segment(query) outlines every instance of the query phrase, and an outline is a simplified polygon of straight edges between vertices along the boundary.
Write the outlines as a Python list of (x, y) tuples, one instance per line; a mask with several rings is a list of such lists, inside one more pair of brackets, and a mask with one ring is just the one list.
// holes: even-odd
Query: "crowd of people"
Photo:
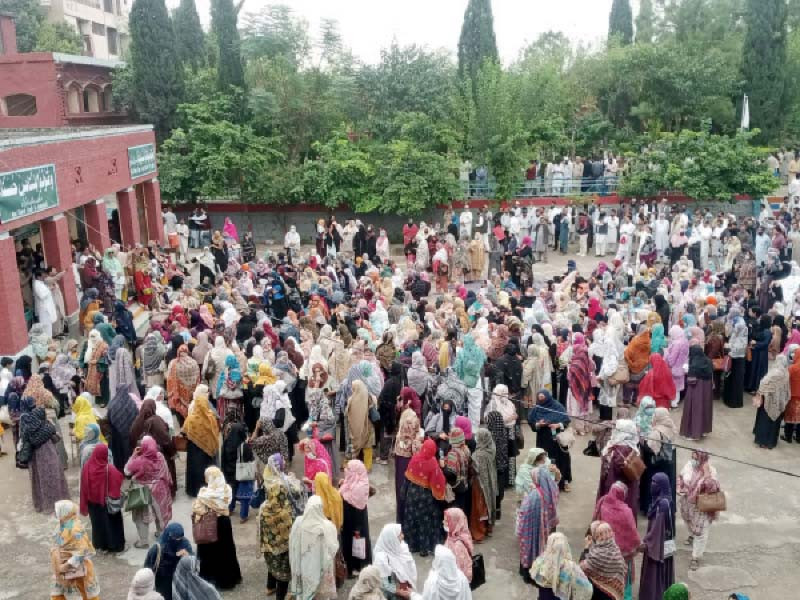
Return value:
[[(85, 598), (99, 598), (100, 575), (91, 561), (96, 552), (119, 553), (126, 548), (124, 520), (129, 513), (147, 559), (132, 581), (129, 598), (206, 599), (242, 583), (231, 519), (239, 503), (239, 523), (255, 520), (268, 596), (334, 599), (347, 578), (358, 578), (348, 596), (353, 600), (386, 598), (467, 599), (486, 577), (478, 547), (504, 518), (514, 520), (520, 577), (547, 600), (628, 599), (637, 587), (640, 600), (689, 598), (675, 571), (678, 514), (686, 529), (692, 570), (700, 566), (713, 524), (727, 503), (709, 454), (698, 447), (684, 465), (677, 465), (676, 443), (699, 443), (712, 434), (715, 398), (732, 408), (743, 407), (743, 390), (753, 393), (758, 410), (753, 430), (757, 446), (774, 449), (785, 421), (783, 440), (800, 442), (800, 330), (785, 318), (800, 311), (800, 295), (784, 297), (781, 282), (791, 271), (780, 216), (765, 212), (754, 227), (742, 220), (672, 209), (665, 205), (622, 207), (619, 227), (615, 211), (513, 207), (499, 214), (446, 211), (443, 226), (409, 222), (403, 229), (405, 261), (394, 261), (383, 232), (356, 221), (340, 226), (334, 218), (319, 223), (316, 237), (304, 245), (293, 226), (285, 237), (285, 252), (258, 253), (251, 235), (240, 239), (230, 218), (196, 257), (160, 248), (109, 249), (101, 259), (88, 250), (76, 256), (84, 342), (57, 339), (52, 331), (32, 331), (33, 356), (2, 360), (0, 418), (13, 432), (16, 465), (30, 474), (32, 505), (37, 512), (55, 512), (59, 522), (52, 553), (54, 599), (76, 590)], [(598, 457), (595, 511), (585, 516), (586, 538), (574, 554), (559, 527), (559, 498), (572, 490), (571, 452), (581, 437), (584, 455)], [(546, 280), (534, 275), (533, 261), (545, 257), (556, 231), (574, 222), (581, 252), (595, 246), (617, 257), (581, 274), (570, 260), (565, 274)], [(372, 533), (368, 511), (373, 468), (394, 472), (395, 521)], [(64, 474), (68, 466), (62, 423), (80, 445), (80, 492), (71, 493)], [(128, 305), (134, 299), (152, 311), (145, 335), (138, 336)], [(193, 498), (191, 518), (182, 523), (172, 517), (177, 494)], [(666, 221), (668, 245), (647, 246), (651, 225)], [(418, 581), (414, 554), (433, 557), (433, 568), (425, 582)], [(771, 241), (762, 265), (757, 258), (762, 227)], [(725, 224), (717, 246), (704, 232), (720, 220)], [(534, 433), (535, 447), (526, 448), (525, 424)]]

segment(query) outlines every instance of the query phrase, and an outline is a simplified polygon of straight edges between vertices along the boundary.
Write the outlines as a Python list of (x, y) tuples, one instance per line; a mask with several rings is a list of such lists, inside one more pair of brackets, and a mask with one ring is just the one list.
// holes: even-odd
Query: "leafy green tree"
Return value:
[(633, 39), (633, 21), (632, 12), (629, 0), (613, 0), (609, 18), (609, 39), (616, 39), (621, 45), (628, 45), (632, 43)]
[(68, 24), (63, 22), (53, 23), (49, 23), (45, 22), (39, 27), (36, 38), (36, 43), (33, 49), (36, 52), (58, 52), (76, 55), (80, 55), (83, 50), (83, 43), (77, 32)]
[(751, 126), (760, 128), (762, 132), (761, 140), (772, 140), (778, 135), (783, 125), (787, 52), (786, 47), (787, 29), (786, 25), (787, 15), (786, 0), (748, 0), (746, 13), (747, 31), (743, 48), (742, 65), (742, 75), (745, 81), (745, 91), (749, 95), (750, 105)]
[(641, 0), (638, 14), (636, 18), (636, 34), (635, 39), (636, 43), (649, 43), (653, 42), (655, 34), (655, 15), (652, 0)]
[(0, 13), (14, 14), (16, 29), (18, 52), (57, 52), (80, 55), (83, 48), (82, 40), (74, 28), (65, 22), (51, 23), (46, 22), (46, 10), (38, 0), (0, 0)]
[(466, 77), (475, 82), (480, 68), (487, 61), (498, 62), (498, 53), (493, 25), (493, 18), (491, 6), (491, 0), (469, 0), (464, 15), (462, 27), (458, 44), (458, 66), (459, 74), (462, 78)]
[(183, 96), (183, 73), (176, 46), (174, 31), (165, 5), (164, 0), (135, 0), (132, 7), (129, 20), (131, 36), (132, 98), (138, 114), (145, 120), (153, 123), (158, 141), (166, 139), (174, 123), (176, 109)]
[(224, 91), (230, 86), (244, 88), (245, 83), (241, 52), (241, 42), (237, 26), (238, 12), (234, 5), (232, 0), (211, 0), (211, 28), (214, 33), (218, 48), (218, 60), (217, 69), (219, 90)]
[(205, 62), (205, 37), (197, 11), (194, 0), (180, 0), (180, 3), (173, 13), (173, 21), (177, 43), (178, 53), (184, 65), (190, 65), (194, 70), (202, 66)]
[(294, 16), (292, 11), (288, 6), (280, 4), (268, 5), (258, 13), (247, 14), (243, 20), (242, 51), (246, 59), (284, 57), (296, 70), (309, 59), (312, 46), (307, 22)]
[(364, 143), (352, 142), (344, 132), (340, 131), (326, 142), (316, 142), (313, 149), (318, 158), (305, 162), (304, 177), (305, 188), (309, 191), (309, 200), (331, 208), (343, 206), (351, 207), (364, 206), (378, 206), (378, 200), (375, 196), (372, 184), (375, 174), (375, 164)]
[(732, 137), (712, 134), (707, 131), (684, 131), (674, 134), (664, 134), (658, 138), (642, 152), (632, 157), (626, 177), (622, 180), (621, 192), (626, 195), (641, 197), (650, 197), (658, 195), (667, 190), (680, 192), (698, 201), (733, 201), (737, 195), (748, 195), (757, 199), (775, 190), (777, 181), (766, 165), (766, 151), (750, 144), (756, 132), (738, 133)]

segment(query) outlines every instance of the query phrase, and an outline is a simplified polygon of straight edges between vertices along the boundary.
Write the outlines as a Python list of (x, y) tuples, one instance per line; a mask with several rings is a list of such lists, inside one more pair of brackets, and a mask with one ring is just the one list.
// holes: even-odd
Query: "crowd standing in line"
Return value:
[[(520, 576), (546, 599), (630, 598), (636, 586), (641, 600), (689, 597), (674, 571), (678, 513), (689, 533), (692, 570), (700, 566), (713, 524), (727, 502), (709, 454), (698, 448), (679, 470), (675, 443), (712, 436), (715, 397), (733, 409), (743, 407), (743, 388), (755, 394), (754, 443), (766, 449), (800, 440), (800, 321), (800, 293), (784, 293), (793, 254), (781, 232), (786, 214), (763, 213), (758, 223), (669, 208), (663, 203), (617, 211), (561, 209), (445, 212), (443, 226), (410, 221), (403, 227), (404, 264), (393, 260), (384, 232), (357, 222), (320, 221), (313, 246), (302, 244), (294, 225), (286, 235), (284, 251), (258, 256), (251, 235), (241, 239), (230, 218), (195, 259), (188, 259), (188, 248), (203, 242), (205, 214), (195, 211), (186, 247), (117, 249), (98, 262), (90, 250), (76, 257), (82, 293), (80, 322), (85, 342), (59, 341), (48, 328), (31, 329), (33, 358), (3, 359), (0, 380), (5, 425), (13, 429), (16, 465), (30, 473), (32, 504), (37, 512), (55, 512), (59, 525), (52, 551), (53, 599), (75, 589), (85, 598), (99, 598), (102, 577), (93, 568), (93, 554), (125, 549), (123, 518), (129, 512), (148, 558), (133, 580), (129, 598), (212, 598), (242, 582), (231, 521), (238, 502), (241, 524), (254, 513), (268, 596), (334, 599), (346, 578), (357, 578), (349, 598), (469, 598), (486, 576), (478, 546), (502, 518), (514, 519)], [(571, 447), (585, 436), (584, 454), (598, 457), (596, 508), (586, 519), (585, 547), (574, 555), (559, 528), (559, 496), (572, 491)], [(566, 273), (545, 281), (534, 274), (533, 263), (546, 259), (550, 243), (564, 252), (573, 232), (584, 255), (593, 247), (616, 258), (580, 274), (571, 260)], [(393, 464), (397, 522), (369, 531), (370, 470), (387, 468)], [(80, 449), (80, 502), (73, 504), (64, 474), (67, 460), (59, 418), (67, 416)], [(152, 312), (146, 334), (139, 338), (128, 305), (134, 299)], [(193, 498), (190, 523), (172, 520), (172, 502), (181, 493)], [(413, 553), (433, 556), (433, 569), (425, 582), (418, 581)], [(180, 485), (174, 459), (185, 452), (185, 479)], [(535, 433), (536, 447), (525, 450), (524, 425)], [(289, 468), (295, 453), (302, 455), (302, 473)], [(645, 536), (638, 533), (637, 520), (647, 519)], [(195, 546), (186, 539), (183, 527), (191, 527)], [(178, 223), (166, 213), (167, 232)], [(89, 516), (91, 536), (80, 518)], [(671, 417), (682, 404), (680, 423)], [(151, 545), (150, 523), (159, 541)]]

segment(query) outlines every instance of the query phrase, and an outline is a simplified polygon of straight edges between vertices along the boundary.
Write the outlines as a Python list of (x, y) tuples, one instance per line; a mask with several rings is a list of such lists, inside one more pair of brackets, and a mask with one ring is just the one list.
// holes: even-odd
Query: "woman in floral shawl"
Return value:
[(200, 380), (200, 369), (198, 363), (190, 356), (188, 348), (185, 344), (179, 347), (176, 358), (171, 361), (168, 368), (166, 385), (169, 407), (178, 414), (181, 424), (186, 419), (192, 395)]
[(634, 559), (639, 549), (641, 542), (633, 512), (626, 502), (627, 486), (622, 482), (618, 482), (613, 485), (607, 494), (599, 499), (596, 505), (593, 517), (594, 521), (602, 521), (608, 523), (613, 532), (615, 541), (626, 563), (625, 598), (632, 598), (632, 589), (635, 578)]
[(81, 366), (86, 373), (85, 382), (85, 389), (94, 396), (101, 398), (97, 405), (105, 406), (109, 401), (108, 360), (107, 356), (108, 344), (103, 340), (99, 330), (93, 329), (89, 334), (82, 357)]
[(242, 387), (242, 376), (238, 359), (234, 354), (229, 354), (225, 360), (224, 368), (217, 378), (216, 387), (217, 408), (220, 418), (224, 420), (226, 411), (232, 407), (240, 408), (243, 394)]
[(530, 577), (539, 589), (541, 600), (591, 600), (594, 588), (578, 564), (573, 561), (568, 541), (563, 533), (555, 532), (548, 537), (544, 551), (534, 562), (530, 569)]
[(615, 540), (615, 533), (609, 524), (601, 521), (593, 521), (590, 527), (590, 544), (581, 557), (580, 566), (592, 584), (594, 591), (592, 598), (599, 598), (603, 600), (623, 600), (627, 570), (626, 562)]
[(411, 408), (406, 408), (401, 414), (394, 446), (395, 460), (395, 476), (396, 510), (397, 521), (402, 522), (405, 505), (405, 499), (408, 482), (405, 473), (412, 456), (419, 451), (422, 443), (420, 436), (420, 422), (416, 412)]
[(99, 600), (99, 587), (92, 560), (95, 551), (78, 515), (78, 506), (69, 500), (61, 500), (55, 503), (55, 513), (59, 523), (51, 548), (51, 563), (53, 571), (53, 582), (50, 594), (51, 600), (66, 600), (67, 595), (77, 591), (87, 600)]
[(567, 379), (569, 388), (567, 398), (567, 412), (572, 417), (579, 417), (572, 420), (572, 426), (578, 436), (588, 433), (589, 425), (584, 419), (591, 415), (592, 407), (592, 376), (595, 370), (595, 364), (588, 354), (588, 349), (582, 334), (576, 333), (573, 338), (572, 352), (567, 373)]
[(157, 532), (161, 532), (172, 518), (172, 496), (171, 491), (172, 479), (165, 459), (159, 451), (156, 441), (151, 436), (144, 436), (134, 453), (125, 466), (124, 471), (125, 475), (132, 478), (135, 483), (148, 488), (151, 498), (151, 502), (149, 506), (133, 509), (132, 516), (140, 539), (134, 544), (137, 548), (149, 548), (148, 539), (149, 524), (155, 520)]
[(710, 464), (708, 453), (700, 450), (694, 450), (691, 458), (683, 468), (677, 482), (677, 491), (681, 516), (690, 533), (687, 541), (692, 547), (692, 559), (690, 563), (690, 570), (696, 570), (703, 555), (708, 541), (711, 523), (717, 519), (719, 512), (703, 512), (698, 507), (699, 495), (719, 492), (720, 486), (715, 468)]
[(260, 550), (264, 557), (268, 573), (266, 588), (267, 597), (276, 592), (276, 600), (285, 600), (291, 575), (289, 555), (289, 539), (294, 518), (293, 516), (289, 484), (283, 473), (285, 463), (281, 454), (274, 454), (268, 458), (263, 474), (265, 499), (259, 510), (259, 536)]
[(419, 452), (413, 456), (405, 472), (408, 482), (402, 526), (411, 552), (420, 552), (423, 557), (432, 552), (438, 540), (442, 514), (439, 502), (444, 499), (446, 490), (446, 480), (436, 456), (438, 447), (432, 439), (426, 439)]

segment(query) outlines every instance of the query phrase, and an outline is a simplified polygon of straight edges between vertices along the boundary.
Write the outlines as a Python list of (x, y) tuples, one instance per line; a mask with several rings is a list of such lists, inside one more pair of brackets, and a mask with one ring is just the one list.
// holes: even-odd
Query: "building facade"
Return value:
[(67, 22), (82, 36), (84, 56), (107, 60), (124, 58), (129, 41), (128, 20), (132, 0), (41, 0), (41, 4), (47, 10), (48, 20), (55, 22)]

